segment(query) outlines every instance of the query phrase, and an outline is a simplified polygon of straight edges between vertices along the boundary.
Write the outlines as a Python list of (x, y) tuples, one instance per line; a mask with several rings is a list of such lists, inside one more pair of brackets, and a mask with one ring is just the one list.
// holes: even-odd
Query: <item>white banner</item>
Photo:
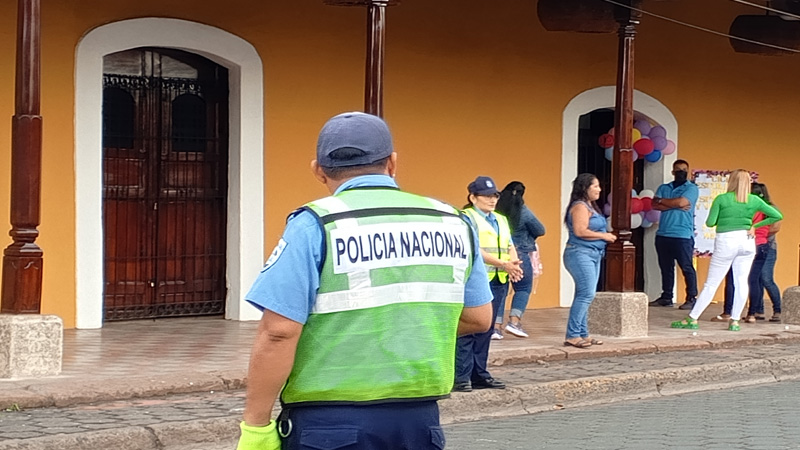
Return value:
[(338, 274), (380, 268), (414, 265), (450, 265), (463, 270), (468, 266), (470, 238), (468, 227), (459, 220), (459, 224), (435, 222), (388, 223), (337, 228), (330, 231), (334, 273)]
[[(715, 227), (707, 227), (705, 224), (713, 201), (716, 196), (727, 192), (727, 182), (730, 171), (692, 170), (694, 182), (698, 187), (699, 193), (694, 217), (695, 239), (695, 255), (701, 257), (710, 257), (713, 251), (715, 235)], [(751, 171), (751, 177), (753, 181), (757, 181), (758, 174)]]

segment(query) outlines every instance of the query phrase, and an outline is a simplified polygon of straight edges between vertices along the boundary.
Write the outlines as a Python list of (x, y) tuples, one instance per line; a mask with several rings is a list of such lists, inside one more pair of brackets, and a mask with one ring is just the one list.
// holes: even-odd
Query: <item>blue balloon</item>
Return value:
[(653, 163), (658, 161), (661, 159), (662, 155), (661, 151), (657, 150), (654, 150), (654, 151), (644, 157), (646, 161), (651, 162)]
[(613, 156), (613, 152), (614, 148), (613, 147), (609, 147), (609, 148), (604, 149), (605, 158), (609, 161), (611, 161)]

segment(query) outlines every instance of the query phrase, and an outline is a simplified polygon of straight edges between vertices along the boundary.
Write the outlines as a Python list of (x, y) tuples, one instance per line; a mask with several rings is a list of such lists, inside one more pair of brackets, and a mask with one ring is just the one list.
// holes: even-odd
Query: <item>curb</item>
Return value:
[[(768, 359), (759, 359), (666, 369), (523, 385), (501, 390), (483, 390), (454, 395), (450, 398), (439, 402), (442, 423), (446, 424), (529, 414), (557, 409), (611, 403), (735, 387), (739, 387), (800, 379), (800, 355)], [(0, 443), (0, 450), (83, 450), (89, 448), (124, 450), (192, 449), (192, 444), (232, 441), (238, 437), (240, 418), (238, 412), (235, 416), (179, 422), (171, 422), (139, 427), (128, 427), (82, 433), (57, 435), (31, 439), (11, 440)]]
[[(0, 409), (14, 405), (24, 409), (47, 407), (66, 407), (108, 401), (138, 399), (178, 394), (188, 394), (204, 392), (238, 390), (246, 388), (246, 369), (206, 372), (197, 371), (157, 376), (138, 376), (100, 380), (63, 378), (30, 380), (28, 386), (5, 389), (0, 393)], [(495, 367), (553, 361), (594, 359), (634, 355), (671, 352), (800, 342), (800, 332), (787, 331), (782, 333), (766, 334), (734, 339), (714, 336), (702, 337), (652, 339), (645, 341), (616, 342), (587, 349), (561, 348), (546, 346), (496, 349), (490, 352), (488, 364)]]

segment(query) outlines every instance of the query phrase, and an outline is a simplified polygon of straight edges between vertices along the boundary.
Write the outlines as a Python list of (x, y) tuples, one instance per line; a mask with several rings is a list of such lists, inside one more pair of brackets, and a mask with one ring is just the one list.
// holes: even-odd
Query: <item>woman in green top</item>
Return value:
[[(686, 319), (672, 323), (672, 328), (681, 328), (698, 329), (697, 320), (710, 303), (728, 270), (732, 268), (734, 278), (735, 294), (732, 312), (728, 330), (739, 331), (739, 321), (749, 292), (748, 285), (748, 277), (755, 255), (755, 246), (754, 231), (756, 227), (772, 224), (782, 219), (781, 213), (757, 196), (750, 193), (751, 178), (748, 172), (738, 168), (729, 175), (727, 193), (717, 196), (712, 203), (706, 223), (708, 227), (716, 227), (716, 236), (708, 273), (704, 287), (698, 298), (694, 307)], [(752, 218), (758, 210), (767, 216), (757, 223), (753, 224)]]

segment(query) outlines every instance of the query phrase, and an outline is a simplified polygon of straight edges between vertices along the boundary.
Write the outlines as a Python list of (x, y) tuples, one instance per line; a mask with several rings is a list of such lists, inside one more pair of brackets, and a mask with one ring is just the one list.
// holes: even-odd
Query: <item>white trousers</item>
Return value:
[(710, 261), (708, 274), (703, 288), (689, 316), (694, 319), (698, 319), (711, 302), (728, 271), (731, 267), (733, 272), (735, 292), (731, 316), (732, 320), (739, 320), (749, 294), (748, 278), (755, 255), (756, 247), (754, 238), (749, 237), (746, 230), (738, 230), (716, 234), (713, 253)]

